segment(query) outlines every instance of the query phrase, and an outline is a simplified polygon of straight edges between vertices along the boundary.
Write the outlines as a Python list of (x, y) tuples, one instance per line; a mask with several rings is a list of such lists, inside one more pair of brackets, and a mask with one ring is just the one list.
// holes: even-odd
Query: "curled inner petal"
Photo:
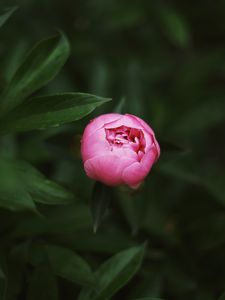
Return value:
[(111, 147), (111, 151), (118, 151), (118, 148), (128, 148), (134, 152), (135, 152), (137, 156), (137, 159), (139, 162), (145, 153), (146, 143), (144, 135), (142, 130), (141, 129), (133, 128), (122, 125), (122, 126), (114, 128), (105, 128), (106, 138)]

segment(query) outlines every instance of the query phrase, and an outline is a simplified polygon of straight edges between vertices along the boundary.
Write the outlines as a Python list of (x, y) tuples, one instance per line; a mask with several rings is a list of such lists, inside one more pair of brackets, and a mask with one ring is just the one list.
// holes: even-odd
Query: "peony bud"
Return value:
[(90, 122), (85, 129), (83, 135), (81, 143), (81, 153), (86, 174), (91, 178), (110, 186), (127, 185), (134, 189), (138, 187), (147, 175), (158, 158), (160, 154), (160, 148), (154, 134), (153, 130), (141, 119), (133, 115), (127, 114), (123, 115), (115, 113), (110, 113), (99, 116)]

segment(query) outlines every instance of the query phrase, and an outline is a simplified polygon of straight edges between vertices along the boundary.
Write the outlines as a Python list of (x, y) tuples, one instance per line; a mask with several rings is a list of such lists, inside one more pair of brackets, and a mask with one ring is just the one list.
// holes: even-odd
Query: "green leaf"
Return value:
[(29, 281), (27, 296), (26, 300), (57, 300), (58, 298), (58, 290), (57, 283), (56, 279), (54, 275), (51, 271), (48, 265), (41, 265), (36, 268), (33, 272)]
[(30, 193), (36, 203), (37, 202), (48, 204), (67, 204), (73, 202), (74, 198), (73, 194), (66, 190), (58, 184), (48, 179), (31, 165), (27, 163), (23, 162), (19, 162), (15, 162), (15, 166), (20, 175), (21, 178), (23, 178), (26, 186), (26, 190)]
[(76, 283), (82, 285), (90, 287), (94, 287), (95, 281), (94, 276), (89, 266), (84, 259), (69, 249), (63, 247), (51, 245), (47, 245), (46, 247), (49, 260), (52, 269), (55, 274), (61, 277)]
[(15, 7), (12, 7), (4, 9), (3, 13), (0, 16), (0, 27), (2, 27), (5, 23), (15, 11), (16, 11), (18, 7), (17, 6), (13, 6)]
[(142, 262), (145, 250), (145, 245), (134, 247), (123, 251), (115, 255), (108, 260), (100, 266), (96, 273), (97, 283), (97, 291), (89, 290), (82, 290), (78, 299), (81, 300), (105, 300), (109, 299), (120, 289), (133, 277), (140, 267)]
[(9, 132), (24, 131), (36, 129), (44, 129), (50, 127), (56, 127), (62, 124), (78, 120), (82, 118), (91, 112), (97, 107), (111, 99), (102, 98), (94, 95), (82, 93), (65, 93), (63, 94), (59, 94), (48, 96), (38, 97), (25, 102), (9, 114), (6, 118), (1, 121), (0, 126), (3, 133)]
[(1, 196), (0, 197), (0, 207), (1, 207), (14, 211), (30, 210), (36, 212), (36, 208), (32, 198), (21, 186), (21, 188), (16, 184), (17, 185), (12, 184), (7, 190), (0, 187)]
[[(24, 38), (20, 37), (20, 38), (13, 47), (13, 48), (8, 50), (7, 55), (5, 55), (4, 60), (3, 68), (2, 73), (4, 74), (4, 78), (7, 84), (10, 81), (23, 60), (26, 54), (27, 50), (29, 46), (28, 41)], [(4, 88), (6, 87), (5, 85)]]
[(74, 201), (73, 195), (58, 184), (49, 180), (31, 165), (22, 161), (5, 159), (0, 159), (0, 206), (8, 209), (17, 211), (22, 210), (30, 210), (36, 212), (36, 207), (33, 201), (48, 204), (66, 204), (70, 203)]
[(26, 191), (23, 180), (16, 170), (13, 164), (10, 164), (7, 160), (0, 159), (0, 206), (14, 211), (27, 210), (36, 211), (36, 208), (32, 198), (31, 198), (30, 194)]
[(38, 235), (53, 235), (65, 237), (71, 235), (73, 242), (73, 237), (77, 234), (79, 235), (78, 240), (80, 239), (80, 235), (78, 233), (86, 231), (90, 232), (91, 225), (90, 222), (91, 217), (88, 209), (86, 205), (81, 205), (77, 203), (71, 205), (67, 205), (62, 207), (58, 206), (53, 210), (51, 209), (45, 218), (36, 215), (28, 218), (20, 219), (17, 223), (10, 235), (14, 238), (32, 238)]
[(93, 229), (96, 234), (98, 228), (104, 217), (108, 207), (109, 207), (110, 202), (112, 193), (112, 188), (109, 187), (105, 185), (100, 182), (96, 182), (93, 191), (91, 202), (91, 209), (93, 221)]
[(31, 51), (27, 56), (22, 64), (18, 69), (13, 77), (11, 81), (1, 96), (2, 100), (0, 106), (1, 115), (5, 114), (20, 104), (26, 98), (46, 84), (55, 77), (64, 64), (68, 57), (70, 49), (68, 41), (66, 37), (62, 34), (58, 34), (58, 35), (42, 41), (37, 44)]

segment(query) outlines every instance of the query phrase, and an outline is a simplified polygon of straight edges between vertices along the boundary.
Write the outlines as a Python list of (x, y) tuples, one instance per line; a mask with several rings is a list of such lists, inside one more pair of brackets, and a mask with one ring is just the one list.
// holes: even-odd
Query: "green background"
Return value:
[[(109, 0), (21, 1), (1, 0), (1, 8), (18, 5), (18, 9), (0, 30), (0, 87), (4, 87), (35, 43), (62, 30), (70, 42), (70, 56), (57, 76), (48, 84), (32, 90), (32, 97), (51, 93), (74, 92), (88, 93), (112, 99), (81, 120), (50, 129), (27, 131), (34, 128), (45, 128), (45, 124), (32, 128), (33, 113), (39, 109), (37, 105), (26, 110), (32, 116), (25, 122), (26, 132), (17, 132), (14, 122), (17, 115), (7, 116), (0, 121), (2, 135), (0, 139), (0, 268), (0, 298), (5, 300), (66, 299), (92, 300), (121, 299), (126, 300), (158, 298), (172, 300), (217, 300), (225, 289), (225, 149), (225, 1), (189, 1)], [(117, 110), (137, 115), (147, 121), (154, 129), (162, 151), (159, 161), (153, 168), (140, 191), (134, 192), (118, 188), (110, 192), (113, 198), (96, 234), (93, 233), (90, 203), (94, 183), (84, 174), (80, 154), (80, 140), (84, 127), (93, 116)], [(15, 160), (24, 161), (32, 165), (49, 179), (50, 183), (29, 166), (17, 167), (25, 173), (23, 181), (32, 190), (30, 195), (36, 204), (31, 203), (19, 182)], [(11, 99), (19, 98), (15, 83), (10, 85)], [(103, 271), (98, 268), (111, 257), (115, 257), (112, 264)], [(65, 119), (66, 112), (61, 117), (64, 121), (54, 124), (74, 121), (77, 119)], [(95, 106), (86, 108), (88, 114)], [(102, 294), (98, 297), (98, 291), (104, 288)], [(4, 89), (0, 101), (4, 98)], [(17, 114), (24, 110), (23, 106)]]

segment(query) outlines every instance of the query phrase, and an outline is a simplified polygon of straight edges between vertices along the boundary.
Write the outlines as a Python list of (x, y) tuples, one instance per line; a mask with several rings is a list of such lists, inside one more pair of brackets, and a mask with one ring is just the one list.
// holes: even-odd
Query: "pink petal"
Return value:
[(125, 114), (120, 118), (116, 120), (110, 122), (104, 125), (105, 128), (116, 128), (124, 125), (125, 126), (132, 128), (140, 129), (143, 131), (145, 140), (146, 142), (146, 147), (151, 146), (155, 139), (154, 133), (153, 131), (144, 121), (137, 117), (133, 115), (129, 114)]
[(89, 122), (89, 123), (86, 127), (83, 134), (83, 139), (90, 137), (88, 136), (94, 133), (99, 129), (101, 128), (107, 123), (115, 121), (121, 118), (122, 118), (123, 115), (115, 113), (112, 113), (108, 114), (104, 114), (98, 117), (97, 117)]
[[(134, 122), (138, 122), (142, 127), (144, 129), (144, 133), (146, 141), (147, 146), (151, 146), (152, 141), (157, 149), (157, 153), (158, 151), (157, 157), (161, 156), (160, 155), (160, 147), (156, 139), (154, 132), (148, 124), (143, 120), (136, 116), (130, 114), (126, 114), (126, 116), (128, 116), (133, 119)], [(146, 131), (151, 137), (150, 141), (147, 134), (146, 136)]]
[(114, 186), (118, 185), (123, 184), (122, 174), (124, 169), (128, 166), (134, 162), (135, 161), (129, 158), (121, 158), (115, 155), (111, 154), (112, 155), (103, 155), (91, 158), (84, 163), (84, 167), (87, 175), (91, 178), (95, 180), (100, 181), (107, 185)]
[(104, 128), (96, 130), (92, 135), (91, 133), (88, 137), (84, 136), (82, 139), (81, 144), (81, 152), (83, 161), (85, 161), (95, 156), (104, 155), (111, 151), (111, 149), (110, 145), (106, 139), (106, 135), (105, 130)]
[(135, 162), (136, 161), (138, 161), (138, 156), (136, 152), (134, 151), (133, 151), (132, 147), (128, 144), (126, 145), (121, 146), (123, 147), (114, 147), (112, 153), (121, 158), (122, 158), (122, 157), (131, 159)]
[(157, 150), (154, 148), (152, 148), (144, 155), (141, 161), (142, 162), (136, 162), (127, 167), (124, 171), (122, 176), (123, 178), (124, 183), (128, 185), (132, 188), (136, 188), (137, 186), (141, 184), (141, 183), (148, 174), (150, 172), (151, 168), (155, 161), (157, 157)]
[(112, 121), (108, 121), (105, 125), (104, 127), (107, 128), (116, 128), (124, 125), (125, 126), (132, 128), (143, 129), (143, 127), (138, 120), (136, 120), (134, 116), (126, 114), (125, 115), (121, 115), (122, 117), (118, 119)]
[(152, 135), (154, 135), (154, 133), (150, 126), (143, 120), (138, 117), (131, 114), (125, 114), (125, 116), (127, 116), (131, 118), (136, 123), (144, 129), (145, 129), (145, 131)]

